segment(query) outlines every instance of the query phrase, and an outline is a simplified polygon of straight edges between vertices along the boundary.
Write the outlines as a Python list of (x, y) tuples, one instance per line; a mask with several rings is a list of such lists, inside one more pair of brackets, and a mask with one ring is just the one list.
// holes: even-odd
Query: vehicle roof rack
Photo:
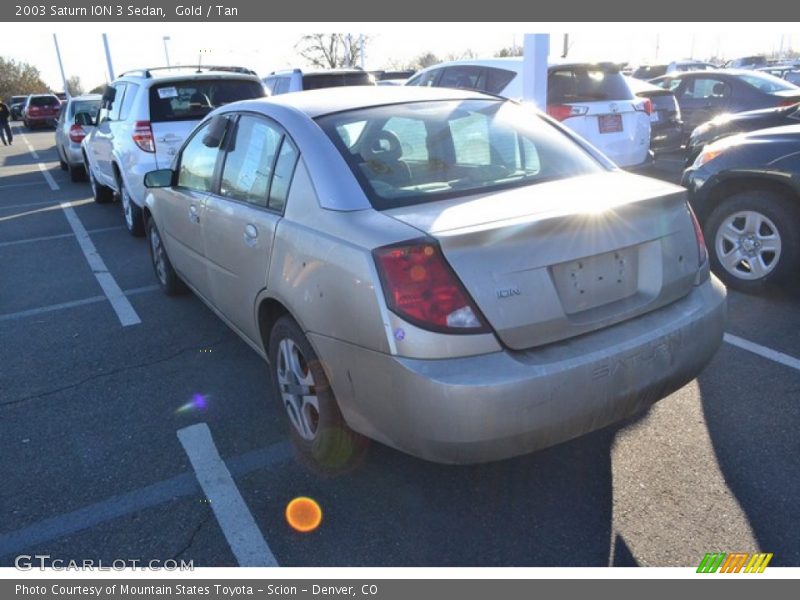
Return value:
[(215, 71), (230, 72), (251, 75), (256, 75), (255, 71), (244, 67), (225, 65), (177, 65), (171, 66), (154, 67), (142, 69), (135, 69), (124, 72), (119, 76), (124, 76), (139, 75), (146, 78), (152, 78), (155, 71), (182, 70), (192, 70), (196, 73)]

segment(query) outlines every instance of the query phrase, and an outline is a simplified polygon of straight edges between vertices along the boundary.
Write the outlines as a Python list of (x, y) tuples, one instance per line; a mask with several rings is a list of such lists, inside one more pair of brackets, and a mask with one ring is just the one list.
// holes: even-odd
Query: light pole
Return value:
[(62, 61), (58, 42), (56, 34), (54, 32), (53, 36), (55, 47), (62, 80), (64, 93), (69, 97), (71, 96), (67, 83), (67, 79), (66, 79)]
[(171, 67), (170, 61), (167, 42), (171, 40), (171, 36), (163, 36), (163, 42), (165, 55), (166, 59), (166, 63), (167, 67)]

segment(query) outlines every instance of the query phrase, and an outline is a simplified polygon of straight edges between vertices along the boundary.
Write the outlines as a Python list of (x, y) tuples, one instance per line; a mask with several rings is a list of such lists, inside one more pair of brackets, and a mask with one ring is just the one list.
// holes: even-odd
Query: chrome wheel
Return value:
[(782, 247), (782, 243), (779, 231), (774, 222), (761, 213), (749, 210), (733, 213), (723, 220), (715, 235), (715, 248), (719, 262), (728, 273), (737, 278), (747, 280), (758, 280), (772, 272), (779, 263)]
[(167, 285), (166, 259), (165, 254), (161, 240), (156, 228), (152, 227), (150, 231), (150, 242), (153, 264), (158, 278), (162, 285)]
[(304, 440), (311, 441), (315, 439), (319, 428), (320, 413), (315, 381), (308, 364), (301, 350), (293, 340), (285, 338), (279, 342), (276, 369), (278, 385), (284, 406), (291, 422), (297, 432)]

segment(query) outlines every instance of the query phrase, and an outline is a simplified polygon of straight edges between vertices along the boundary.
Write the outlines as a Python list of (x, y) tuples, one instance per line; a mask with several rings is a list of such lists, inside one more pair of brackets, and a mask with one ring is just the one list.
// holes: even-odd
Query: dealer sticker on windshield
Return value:
[(177, 97), (178, 95), (177, 89), (174, 87), (164, 87), (162, 88), (158, 88), (158, 94), (160, 99), (164, 99)]

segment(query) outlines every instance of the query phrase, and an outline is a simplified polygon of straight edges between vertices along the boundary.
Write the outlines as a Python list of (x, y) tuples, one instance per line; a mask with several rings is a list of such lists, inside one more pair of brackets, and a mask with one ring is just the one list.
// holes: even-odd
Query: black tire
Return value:
[(62, 155), (60, 150), (58, 150), (59, 162), (60, 169), (63, 171), (68, 171), (69, 167), (68, 163), (62, 158)]
[(85, 162), (85, 170), (93, 193), (94, 201), (100, 204), (108, 203), (112, 201), (114, 197), (113, 191), (112, 189), (97, 182), (90, 167)]
[(74, 166), (68, 163), (67, 168), (71, 182), (81, 182), (86, 180), (86, 175), (85, 168), (81, 165)]
[[(299, 326), (289, 315), (278, 318), (271, 332), (268, 347), (272, 393), (287, 416), (291, 437), (302, 458), (316, 470), (328, 473), (337, 473), (348, 469), (362, 457), (366, 449), (367, 439), (349, 428), (340, 411), (328, 379), (315, 352)], [(300, 403), (299, 394), (293, 395), (287, 392), (286, 380), (298, 389), (303, 388), (299, 377), (292, 377), (295, 370), (288, 367), (283, 357), (294, 350), (298, 351), (296, 365), (304, 374), (310, 374), (312, 386), (304, 386), (317, 397), (318, 410), (314, 416), (314, 407), (304, 404), (300, 410), (306, 423), (311, 424), (304, 436), (296, 424), (298, 412), (297, 405), (284, 397), (284, 393), (295, 401)], [(311, 415), (310, 419), (305, 412), (307, 407)], [(280, 346), (286, 341), (289, 346)]]
[[(769, 285), (784, 282), (796, 273), (800, 252), (800, 208), (787, 197), (777, 192), (765, 190), (750, 190), (734, 194), (721, 201), (706, 220), (704, 228), (712, 269), (728, 287), (747, 293), (759, 293)], [(741, 230), (738, 245), (722, 236), (721, 227), (732, 224), (731, 233)], [(754, 270), (746, 257), (733, 265), (736, 256), (730, 253), (739, 251), (744, 252), (758, 261)], [(757, 232), (748, 231), (754, 227), (746, 223), (748, 213), (758, 228)], [(779, 253), (768, 250), (776, 244), (776, 237), (779, 244)], [(732, 258), (726, 262), (728, 268), (723, 264), (726, 255)], [(762, 275), (756, 271), (764, 271)]]
[(122, 178), (118, 176), (118, 196), (123, 216), (123, 221), (126, 228), (130, 234), (136, 237), (140, 237), (145, 234), (143, 210), (134, 202), (126, 188)]
[(173, 296), (185, 293), (189, 290), (177, 274), (172, 266), (165, 249), (159, 232), (155, 223), (154, 219), (150, 218), (147, 222), (147, 228), (148, 246), (150, 250), (151, 261), (157, 281), (163, 292), (169, 296)]

